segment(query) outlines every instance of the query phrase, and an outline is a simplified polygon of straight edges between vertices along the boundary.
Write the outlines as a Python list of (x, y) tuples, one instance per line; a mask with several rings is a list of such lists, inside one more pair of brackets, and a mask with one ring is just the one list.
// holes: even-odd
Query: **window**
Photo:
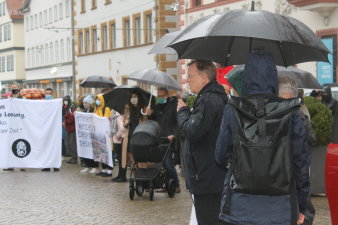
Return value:
[(50, 43), (50, 64), (53, 64), (54, 62), (54, 56), (53, 53), (54, 55), (53, 43)]
[(66, 6), (66, 17), (69, 17), (70, 15), (70, 1), (68, 0), (66, 0), (66, 4), (65, 2)]
[(85, 13), (86, 11), (86, 0), (81, 0), (81, 13)]
[(3, 5), (3, 13), (4, 17), (6, 14), (6, 10), (7, 8), (5, 4), (6, 2), (4, 0)]
[(4, 41), (7, 41), (7, 36), (8, 32), (7, 25), (6, 23), (3, 27), (4, 27)]
[(46, 26), (48, 22), (47, 10), (44, 10), (44, 25)]
[(45, 44), (45, 63), (48, 64), (49, 62), (49, 57), (48, 44)]
[(33, 30), (34, 29), (33, 16), (30, 16), (30, 29)]
[(92, 52), (96, 52), (97, 50), (97, 31), (96, 27), (92, 27)]
[[(2, 16), (2, 4), (0, 2), (0, 16)], [(1, 62), (1, 58), (0, 60)], [(0, 67), (1, 69), (1, 65)]]
[(67, 60), (71, 60), (71, 42), (70, 38), (67, 38)]
[(55, 63), (58, 63), (59, 61), (59, 45), (58, 41), (55, 41)]
[(145, 13), (145, 34), (144, 32), (145, 38), (145, 42), (147, 43), (152, 42), (152, 16), (151, 11), (149, 11)]
[(114, 21), (113, 21), (111, 22), (110, 23), (110, 47), (111, 49), (116, 48), (116, 26)]
[(11, 40), (11, 23), (10, 23), (8, 24), (7, 25), (7, 40)]
[(2, 56), (2, 72), (5, 72), (6, 70), (6, 60), (5, 56)]
[(60, 44), (60, 55), (61, 59), (60, 62), (64, 62), (64, 41), (65, 40), (61, 39)]
[(134, 40), (134, 44), (137, 45), (141, 44), (141, 21), (140, 14), (139, 14), (135, 16), (134, 17), (133, 26)]
[(36, 47), (36, 65), (39, 66), (40, 64), (40, 57), (41, 51), (39, 47), (37, 45)]
[(34, 15), (35, 21), (35, 29), (39, 28), (38, 27), (38, 15), (36, 14)]
[(130, 21), (129, 17), (123, 19), (123, 34), (124, 38), (123, 39), (124, 43), (124, 47), (130, 46)]
[(101, 34), (102, 46), (102, 50), (107, 50), (108, 48), (108, 33), (107, 24), (102, 24), (101, 27)]
[(51, 24), (53, 20), (53, 15), (52, 8), (49, 8), (49, 24)]
[[(3, 38), (2, 32), (3, 34), (2, 30), (3, 32), (3, 26), (0, 26), (0, 42), (2, 42), (2, 36)], [(0, 58), (0, 60), (1, 60), (1, 59)]]
[(41, 11), (39, 14), (39, 25), (41, 28), (43, 24), (42, 13)]
[(32, 56), (31, 63), (32, 61), (32, 66), (35, 66), (35, 49), (33, 46), (32, 51), (32, 53), (31, 58)]
[(88, 29), (86, 29), (85, 32), (85, 54), (88, 54), (90, 51), (90, 33)]
[(92, 9), (91, 7), (92, 10), (97, 8), (97, 0), (91, 0), (92, 2)]
[(59, 5), (59, 19), (62, 20), (63, 18), (63, 6), (61, 2)]
[(78, 54), (81, 55), (83, 54), (83, 46), (84, 48), (83, 41), (83, 32), (81, 31), (79, 31), (78, 40), (79, 46), (78, 50)]
[(40, 61), (41, 65), (44, 65), (44, 47), (45, 46), (41, 45), (40, 50), (40, 54), (41, 58)]
[(25, 21), (26, 29), (27, 33), (29, 30), (29, 18), (27, 15), (24, 20)]
[(56, 4), (54, 7), (54, 22), (57, 22), (58, 20), (58, 9)]
[(200, 6), (202, 2), (202, 0), (192, 0), (192, 7)]
[[(30, 49), (27, 49), (27, 54), (26, 59), (27, 67), (30, 67)], [(1, 64), (0, 66), (1, 69)], [(1, 59), (0, 62), (1, 63)]]

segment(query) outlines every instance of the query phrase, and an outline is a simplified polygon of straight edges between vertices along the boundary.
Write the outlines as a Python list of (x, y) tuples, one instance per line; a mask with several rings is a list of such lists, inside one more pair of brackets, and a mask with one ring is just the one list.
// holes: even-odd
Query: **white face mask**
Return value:
[(68, 101), (64, 101), (64, 105), (68, 105)]
[(130, 99), (131, 104), (136, 105), (138, 104), (138, 98), (136, 97), (134, 97)]

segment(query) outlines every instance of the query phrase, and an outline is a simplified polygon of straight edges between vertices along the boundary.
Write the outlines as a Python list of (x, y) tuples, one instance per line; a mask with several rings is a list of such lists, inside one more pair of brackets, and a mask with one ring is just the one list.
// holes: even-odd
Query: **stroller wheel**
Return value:
[(134, 192), (134, 187), (129, 187), (129, 194), (130, 200), (133, 200), (134, 198), (135, 193)]
[(154, 197), (154, 188), (150, 187), (152, 188), (149, 188), (149, 195), (150, 201), (153, 201)]
[(167, 188), (168, 196), (171, 198), (175, 196), (175, 191), (176, 187), (175, 183), (173, 179), (170, 179), (166, 188)]
[(142, 196), (144, 192), (144, 188), (143, 188), (142, 184), (138, 184), (136, 187), (136, 193), (140, 198)]

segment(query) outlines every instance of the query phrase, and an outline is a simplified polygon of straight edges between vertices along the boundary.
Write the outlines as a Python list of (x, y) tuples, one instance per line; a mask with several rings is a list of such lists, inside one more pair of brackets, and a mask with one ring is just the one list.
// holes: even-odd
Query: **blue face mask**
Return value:
[(165, 98), (157, 98), (157, 103), (160, 104), (165, 104), (167, 101), (167, 99)]
[(101, 105), (101, 101), (100, 100), (96, 100), (96, 102), (95, 102), (97, 106), (100, 106)]
[(49, 99), (47, 100), (53, 99), (53, 96), (51, 95), (45, 95), (45, 99)]

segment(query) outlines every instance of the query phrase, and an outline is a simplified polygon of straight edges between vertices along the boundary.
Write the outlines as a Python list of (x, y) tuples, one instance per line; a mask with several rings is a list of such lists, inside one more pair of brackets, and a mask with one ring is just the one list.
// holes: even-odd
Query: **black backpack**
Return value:
[(290, 194), (293, 190), (294, 186), (293, 177), (293, 164), (290, 133), (290, 125), (293, 111), (300, 107), (300, 103), (299, 99), (290, 99), (286, 100), (272, 96), (256, 96), (249, 97), (233, 97), (227, 102), (233, 107), (237, 125), (237, 129), (234, 138), (233, 156), (230, 163), (230, 173), (231, 173), (229, 186), (232, 191), (250, 194), (264, 195), (268, 195), (272, 196)]

